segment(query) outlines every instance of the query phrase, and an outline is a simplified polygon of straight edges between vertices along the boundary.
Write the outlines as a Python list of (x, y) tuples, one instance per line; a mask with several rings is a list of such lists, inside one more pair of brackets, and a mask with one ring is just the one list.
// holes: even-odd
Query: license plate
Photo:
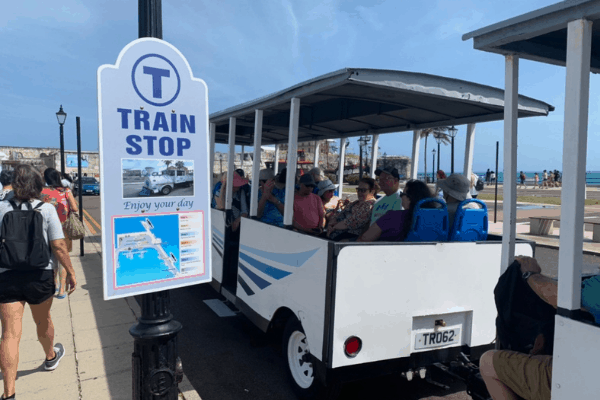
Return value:
[(86, 192), (93, 192), (93, 190), (86, 190)]
[(415, 350), (422, 349), (439, 347), (457, 344), (461, 343), (461, 328), (455, 328), (451, 329), (445, 329), (431, 330), (424, 332), (422, 331), (415, 334)]

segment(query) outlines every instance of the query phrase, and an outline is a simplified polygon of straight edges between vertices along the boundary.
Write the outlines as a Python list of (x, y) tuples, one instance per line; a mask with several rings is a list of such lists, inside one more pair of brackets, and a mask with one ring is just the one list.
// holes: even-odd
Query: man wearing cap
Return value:
[(378, 200), (373, 207), (371, 218), (371, 225), (377, 221), (382, 216), (389, 211), (394, 210), (402, 210), (402, 199), (401, 197), (402, 191), (399, 186), (399, 174), (397, 168), (387, 167), (388, 168), (378, 169), (374, 172), (379, 178), (379, 185), (381, 189), (386, 195)]
[(311, 174), (306, 174), (300, 177), (299, 184), (299, 188), (295, 193), (293, 209), (294, 209), (293, 222), (293, 226), (300, 231), (311, 234), (317, 234), (321, 233), (325, 223), (323, 204), (319, 196), (313, 193), (316, 184)]
[(273, 225), (283, 227), (283, 218), (285, 198), (285, 177), (283, 178), (283, 182), (275, 181), (275, 176), (273, 170), (269, 169), (264, 169), (260, 171), (259, 180), (260, 191), (259, 191), (257, 216), (263, 222)]
[[(537, 354), (542, 343), (537, 340), (530, 354), (526, 354), (508, 350), (489, 350), (480, 357), (480, 373), (493, 400), (521, 398), (539, 400), (550, 400), (551, 396), (552, 362), (552, 356)], [(541, 274), (541, 268), (535, 258), (519, 256), (514, 259), (519, 262), (523, 280), (541, 299), (557, 309), (558, 287), (557, 282), (551, 278)], [(582, 281), (581, 304), (583, 310), (589, 312), (594, 318), (596, 324), (600, 324), (600, 274)]]
[[(469, 193), (470, 189), (470, 180), (461, 174), (456, 173), (450, 175), (447, 179), (439, 180), (438, 181), (436, 186), (443, 190), (443, 198), (447, 205), (449, 217), (449, 227), (453, 226), (454, 219), (459, 203), (471, 197)], [(478, 208), (476, 204), (470, 203), (465, 206), (465, 208)]]

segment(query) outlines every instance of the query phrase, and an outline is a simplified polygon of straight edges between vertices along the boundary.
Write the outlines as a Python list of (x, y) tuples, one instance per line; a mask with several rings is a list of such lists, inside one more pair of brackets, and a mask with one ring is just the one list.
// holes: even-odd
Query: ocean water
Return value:
[[(586, 182), (588, 186), (600, 186), (600, 172), (596, 171), (588, 171), (586, 174)], [(526, 183), (532, 183), (534, 180), (534, 176), (535, 172), (538, 172), (540, 179), (540, 184), (542, 180), (543, 169), (541, 171), (524, 171), (527, 178)], [(503, 172), (498, 172), (498, 182), (501, 183), (503, 182)], [(484, 179), (486, 171), (476, 171), (475, 173)], [(418, 178), (423, 180), (424, 174), (420, 173)], [(431, 173), (428, 173), (428, 176), (431, 177)], [(518, 180), (518, 173), (517, 178)]]

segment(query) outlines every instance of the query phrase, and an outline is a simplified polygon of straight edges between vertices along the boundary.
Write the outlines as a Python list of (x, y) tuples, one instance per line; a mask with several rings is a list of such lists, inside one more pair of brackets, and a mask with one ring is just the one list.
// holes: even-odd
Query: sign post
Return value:
[(160, 0), (139, 0), (140, 36), (154, 35), (130, 42), (121, 52), (115, 65), (102, 65), (98, 71), (99, 132), (100, 136), (104, 295), (105, 300), (139, 295), (142, 315), (137, 324), (129, 330), (135, 341), (133, 357), (133, 399), (177, 399), (177, 385), (183, 373), (177, 350), (177, 332), (183, 327), (171, 316), (169, 289), (211, 281), (210, 229), (208, 105), (207, 88), (202, 80), (195, 78), (185, 57), (172, 45), (162, 40), (162, 29)]

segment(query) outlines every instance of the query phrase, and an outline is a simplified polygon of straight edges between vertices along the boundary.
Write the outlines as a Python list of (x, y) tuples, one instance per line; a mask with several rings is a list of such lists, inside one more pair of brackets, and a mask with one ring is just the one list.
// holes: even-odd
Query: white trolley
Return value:
[[(415, 375), (425, 377), (427, 367), (435, 363), (446, 363), (456, 359), (462, 352), (475, 359), (494, 344), (496, 311), (493, 292), (501, 271), (502, 239), (491, 236), (484, 242), (370, 243), (339, 243), (291, 231), (293, 202), (285, 201), (284, 228), (269, 225), (256, 220), (258, 189), (258, 179), (252, 179), (251, 218), (242, 219), (238, 242), (226, 224), (227, 211), (212, 209), (213, 286), (265, 332), (275, 328), (283, 330), (283, 349), (295, 389), (301, 395), (311, 395), (320, 390), (335, 387), (337, 382), (397, 372), (411, 379)], [(419, 148), (419, 130), (430, 127), (467, 124), (464, 172), (470, 177), (476, 123), (503, 119), (505, 93), (499, 89), (470, 82), (419, 73), (368, 69), (344, 69), (299, 84), (268, 96), (210, 115), (212, 155), (215, 142), (229, 144), (226, 210), (231, 208), (235, 145), (254, 145), (254, 159), (259, 161), (261, 145), (288, 143), (286, 199), (293, 199), (297, 142), (340, 138), (340, 165), (344, 165), (344, 142), (348, 136), (373, 135), (375, 144), (380, 134), (413, 130), (413, 141), (411, 177), (416, 179)], [(534, 99), (518, 96), (518, 117), (547, 115), (554, 107)], [(515, 241), (518, 254), (533, 255), (533, 242)], [(376, 165), (377, 146), (373, 144), (372, 165)], [(255, 163), (252, 177), (258, 177), (259, 163)]]

